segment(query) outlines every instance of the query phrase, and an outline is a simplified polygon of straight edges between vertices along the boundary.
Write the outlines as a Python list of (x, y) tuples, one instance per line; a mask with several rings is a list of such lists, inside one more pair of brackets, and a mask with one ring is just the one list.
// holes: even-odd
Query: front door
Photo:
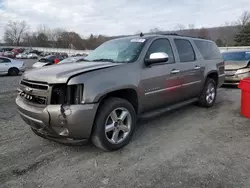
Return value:
[(142, 94), (141, 101), (140, 100), (142, 111), (146, 111), (164, 106), (173, 103), (177, 102), (180, 98), (181, 84), (179, 75), (180, 73), (177, 68), (178, 68), (174, 57), (172, 48), (170, 43), (168, 39), (164, 38), (160, 38), (155, 40), (154, 40), (148, 49), (145, 58), (149, 58), (150, 54), (158, 52), (164, 52), (168, 54), (169, 58), (167, 62), (156, 64), (148, 67), (144, 65), (141, 72), (141, 81), (139, 85), (140, 90)]

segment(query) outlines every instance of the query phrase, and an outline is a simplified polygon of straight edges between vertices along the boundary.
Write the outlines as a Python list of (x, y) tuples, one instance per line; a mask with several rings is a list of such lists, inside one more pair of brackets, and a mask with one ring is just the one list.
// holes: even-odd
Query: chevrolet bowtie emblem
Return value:
[(25, 90), (27, 93), (30, 93), (34, 90), (32, 88), (26, 87)]

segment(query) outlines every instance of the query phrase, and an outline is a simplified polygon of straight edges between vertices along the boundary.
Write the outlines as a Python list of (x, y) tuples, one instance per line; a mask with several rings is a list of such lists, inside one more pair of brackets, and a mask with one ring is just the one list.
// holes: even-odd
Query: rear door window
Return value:
[(221, 59), (222, 57), (221, 53), (219, 49), (215, 43), (211, 41), (195, 40), (194, 41), (194, 42), (204, 59), (206, 60)]
[(179, 55), (180, 61), (181, 62), (191, 62), (195, 61), (195, 53), (193, 48), (190, 42), (191, 41), (189, 41), (185, 39), (174, 39), (175, 44)]

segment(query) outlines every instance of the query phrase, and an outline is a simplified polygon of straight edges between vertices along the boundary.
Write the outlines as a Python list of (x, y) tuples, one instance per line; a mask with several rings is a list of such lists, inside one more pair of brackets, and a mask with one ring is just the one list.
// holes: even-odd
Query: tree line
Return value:
[[(113, 36), (113, 37), (102, 35), (95, 35), (91, 34), (89, 37), (85, 38), (81, 37), (79, 33), (72, 31), (68, 31), (64, 29), (60, 28), (51, 29), (43, 25), (39, 26), (36, 31), (30, 31), (30, 26), (24, 21), (9, 21), (6, 25), (4, 31), (4, 39), (5, 45), (24, 46), (48, 47), (59, 48), (65, 48), (86, 50), (90, 50), (95, 48), (101, 44), (106, 41), (114, 38), (118, 38), (120, 36)], [(208, 39), (214, 40), (218, 46), (250, 46), (250, 12), (245, 11), (236, 22), (232, 23), (225, 23), (225, 25), (221, 27), (213, 28), (207, 28), (195, 29), (195, 26), (193, 24), (189, 24), (187, 28), (183, 25), (179, 24), (176, 26), (175, 31), (164, 31), (163, 29), (155, 28), (146, 33), (160, 33), (175, 32), (179, 34)], [(139, 30), (136, 34), (142, 33)]]

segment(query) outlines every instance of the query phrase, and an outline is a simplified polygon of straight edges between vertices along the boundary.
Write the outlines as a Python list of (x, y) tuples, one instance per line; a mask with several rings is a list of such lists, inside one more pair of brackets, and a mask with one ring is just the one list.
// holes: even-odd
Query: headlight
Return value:
[(244, 69), (240, 69), (236, 71), (236, 74), (241, 74), (250, 72), (250, 68), (242, 68)]
[(56, 84), (58, 85), (54, 85), (52, 91), (51, 104), (79, 104), (83, 102), (83, 97), (84, 85), (82, 84), (72, 85), (60, 84)]

